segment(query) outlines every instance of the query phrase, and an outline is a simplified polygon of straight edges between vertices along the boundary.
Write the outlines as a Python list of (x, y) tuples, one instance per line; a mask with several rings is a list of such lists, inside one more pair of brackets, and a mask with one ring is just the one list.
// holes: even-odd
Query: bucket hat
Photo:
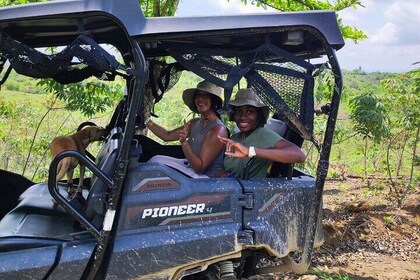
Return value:
[[(236, 94), (235, 99), (230, 101), (229, 104), (230, 107), (238, 107), (242, 106), (247, 105), (259, 108), (262, 108), (263, 115), (266, 121), (268, 121), (267, 120), (269, 116), (269, 107), (262, 102), (261, 100), (255, 93), (252, 88), (246, 88), (244, 89), (240, 89)], [(233, 120), (233, 114), (230, 115), (230, 120)]]
[(222, 106), (223, 101), (221, 97), (222, 93), (221, 88), (210, 82), (206, 81), (202, 81), (197, 84), (196, 88), (191, 88), (184, 90), (183, 95), (182, 97), (184, 102), (190, 109), (192, 111), (196, 113), (199, 113), (197, 108), (195, 104), (195, 95), (197, 90), (199, 90), (215, 96), (217, 97), (217, 101), (216, 108), (221, 108)]

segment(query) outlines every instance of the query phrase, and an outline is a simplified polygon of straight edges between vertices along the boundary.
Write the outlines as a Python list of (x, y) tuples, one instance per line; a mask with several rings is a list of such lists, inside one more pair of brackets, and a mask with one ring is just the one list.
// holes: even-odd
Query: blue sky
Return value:
[[(350, 8), (340, 12), (340, 16), (346, 25), (354, 26), (362, 30), (368, 35), (368, 39), (355, 44), (348, 39), (344, 48), (337, 52), (337, 54), (340, 64), (343, 69), (352, 70), (360, 67), (364, 70), (370, 72), (374, 71), (389, 72), (404, 72), (414, 69), (413, 63), (420, 61), (420, 0), (361, 0), (365, 8), (360, 7), (355, 10)], [(265, 10), (249, 4), (245, 6), (240, 0), (181, 0), (178, 10), (177, 16), (234, 14), (243, 13), (271, 12), (274, 10)]]

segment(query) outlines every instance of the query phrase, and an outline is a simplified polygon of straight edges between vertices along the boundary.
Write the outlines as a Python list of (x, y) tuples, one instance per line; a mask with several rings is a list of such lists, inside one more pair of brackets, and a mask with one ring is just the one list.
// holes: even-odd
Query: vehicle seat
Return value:
[[(292, 179), (293, 174), (294, 164), (289, 163), (273, 162), (270, 166), (267, 171), (267, 177), (271, 178), (275, 178), (280, 176), (288, 178), (289, 180)], [(291, 131), (284, 122), (278, 119), (272, 117), (268, 118), (267, 122), (264, 127), (269, 129), (275, 132), (279, 135), (285, 139), (289, 140), (289, 134)]]
[[(42, 183), (33, 185), (29, 188), (21, 195), (19, 204), (0, 221), (0, 237), (13, 236), (63, 239), (64, 240), (69, 239), (69, 233), (73, 232), (73, 225), (75, 220), (58, 204), (54, 202), (49, 192), (46, 184)], [(62, 196), (67, 197), (67, 188), (66, 183), (59, 183), (58, 187)]]
[[(98, 177), (92, 175), (92, 181), (91, 188), (86, 201), (85, 212), (86, 217), (97, 227), (101, 225), (105, 214), (108, 188)], [(121, 144), (122, 132), (121, 128), (114, 128), (109, 134), (98, 154), (96, 158), (96, 166), (109, 176), (114, 172), (116, 165), (116, 161)]]
[(268, 117), (267, 122), (264, 126), (264, 127), (273, 131), (284, 138), (287, 129), (287, 125), (282, 121), (278, 119), (273, 118), (269, 118)]

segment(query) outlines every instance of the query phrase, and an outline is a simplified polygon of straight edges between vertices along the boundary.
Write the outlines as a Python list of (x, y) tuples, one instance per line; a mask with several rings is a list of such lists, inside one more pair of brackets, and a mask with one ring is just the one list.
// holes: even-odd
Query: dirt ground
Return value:
[(323, 222), (325, 242), (321, 248), (314, 251), (310, 274), (301, 276), (291, 274), (277, 275), (272, 275), (270, 279), (299, 279), (303, 280), (322, 279), (416, 279), (420, 279), (420, 188), (410, 194), (403, 208), (399, 209), (386, 198), (387, 190), (383, 190), (379, 192), (371, 192), (365, 188), (360, 180), (350, 180), (344, 181), (327, 181), (324, 190), (324, 215)]

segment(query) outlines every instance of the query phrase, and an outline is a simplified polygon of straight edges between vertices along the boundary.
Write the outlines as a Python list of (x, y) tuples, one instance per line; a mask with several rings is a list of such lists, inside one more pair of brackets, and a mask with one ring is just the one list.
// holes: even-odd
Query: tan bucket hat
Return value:
[[(229, 102), (229, 106), (236, 107), (247, 105), (259, 108), (262, 108), (262, 111), (266, 122), (269, 116), (269, 107), (263, 103), (259, 97), (255, 94), (254, 90), (250, 88), (245, 88), (247, 89), (240, 89), (236, 94), (235, 99)], [(233, 120), (233, 115), (231, 115), (229, 119)]]
[(222, 93), (221, 88), (210, 82), (204, 80), (198, 83), (196, 88), (191, 88), (184, 90), (183, 95), (183, 100), (186, 105), (195, 113), (199, 113), (195, 104), (195, 94), (197, 90), (200, 90), (209, 94), (215, 95), (217, 98), (218, 96), (217, 101), (216, 108), (221, 108), (223, 103), (222, 97), (221, 99)]

